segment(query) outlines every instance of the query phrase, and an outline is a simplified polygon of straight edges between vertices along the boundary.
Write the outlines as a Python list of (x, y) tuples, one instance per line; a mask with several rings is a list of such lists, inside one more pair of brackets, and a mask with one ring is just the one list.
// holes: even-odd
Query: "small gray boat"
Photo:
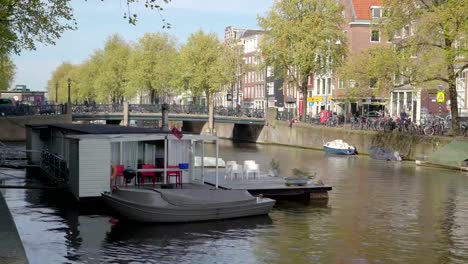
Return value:
[(397, 161), (401, 161), (402, 159), (398, 151), (395, 151), (391, 149), (383, 147), (377, 147), (373, 146), (368, 149), (369, 155), (372, 158), (378, 160)]
[(254, 197), (244, 190), (201, 189), (145, 189), (123, 188), (114, 190), (110, 193), (103, 193), (102, 196), (105, 202), (121, 215), (130, 220), (142, 222), (189, 222), (215, 220), (234, 218), (268, 214), (276, 202), (270, 198)]

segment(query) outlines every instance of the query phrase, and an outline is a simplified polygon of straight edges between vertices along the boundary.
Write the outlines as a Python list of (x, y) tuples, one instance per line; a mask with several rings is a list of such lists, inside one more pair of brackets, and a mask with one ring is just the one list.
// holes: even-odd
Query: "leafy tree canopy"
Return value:
[(468, 68), (468, 47), (466, 39), (468, 35), (468, 2), (455, 0), (424, 1), (416, 0), (383, 0), (386, 16), (380, 23), (381, 28), (388, 36), (392, 37), (396, 50), (402, 59), (403, 66), (410, 75), (408, 79), (409, 84), (420, 86), (432, 81), (439, 81), (446, 84), (451, 104), (452, 122), (452, 128), (455, 134), (459, 134), (458, 110), (456, 84), (456, 80), (463, 70)]
[(10, 87), (14, 77), (15, 71), (15, 67), (9, 56), (0, 54), (0, 90), (6, 90)]
[[(272, 66), (278, 74), (282, 75), (292, 82), (293, 87), (301, 87), (302, 93), (306, 95), (308, 76), (313, 73), (322, 74), (334, 69), (339, 65), (346, 52), (345, 37), (341, 25), (345, 22), (341, 13), (342, 7), (332, 0), (285, 0), (276, 2), (266, 16), (258, 18), (260, 26), (264, 29), (266, 33), (261, 45), (262, 50), (267, 59), (267, 63)], [(342, 45), (335, 45), (338, 40)]]
[[(64, 0), (0, 0), (0, 37), (0, 54), (13, 53), (19, 54), (22, 50), (34, 50), (37, 42), (47, 44), (53, 45), (58, 38), (67, 30), (73, 30), (77, 27), (70, 1)], [(132, 7), (137, 4), (142, 4), (147, 8), (159, 12), (163, 9), (161, 3), (167, 3), (171, 0), (127, 0), (128, 11), (124, 13), (124, 18), (131, 24), (136, 24), (137, 20), (137, 14), (132, 13)], [(163, 28), (169, 28), (171, 25), (162, 18)]]
[(114, 34), (107, 39), (103, 52), (102, 59), (102, 63), (96, 81), (97, 85), (102, 88), (96, 91), (96, 94), (98, 101), (103, 101), (122, 102), (128, 80), (128, 61), (131, 51), (130, 45), (120, 36), (118, 34)]
[(400, 61), (394, 49), (390, 47), (377, 46), (349, 56), (344, 64), (339, 68), (338, 73), (340, 77), (344, 82), (344, 86), (347, 90), (347, 96), (352, 97), (375, 96), (388, 93), (394, 86), (394, 73), (398, 71)]
[(235, 66), (232, 62), (236, 60), (231, 57), (234, 53), (230, 47), (220, 42), (214, 34), (207, 34), (200, 30), (195, 33), (191, 34), (186, 43), (181, 50), (181, 62), (180, 79), (187, 83), (187, 86), (194, 95), (200, 95), (204, 93), (208, 102), (209, 126), (209, 133), (213, 133), (213, 120), (214, 114), (213, 110), (214, 94), (226, 88), (232, 79), (232, 74), (235, 70)]
[(129, 86), (125, 93), (129, 97), (133, 97), (139, 92), (149, 92), (151, 96), (151, 101), (154, 102), (156, 94), (169, 94), (175, 90), (175, 79), (178, 56), (178, 52), (176, 48), (176, 39), (168, 34), (156, 33), (146, 33), (137, 43), (133, 50), (129, 60), (129, 71), (128, 75), (129, 81)]

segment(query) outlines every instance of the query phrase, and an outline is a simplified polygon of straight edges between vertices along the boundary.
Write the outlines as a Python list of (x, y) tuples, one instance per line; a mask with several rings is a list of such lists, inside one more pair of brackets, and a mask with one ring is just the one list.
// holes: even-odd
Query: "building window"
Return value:
[(322, 79), (317, 79), (317, 95), (321, 94), (320, 93), (320, 80)]
[(371, 7), (371, 10), (372, 18), (381, 18), (382, 16), (382, 11), (381, 7)]
[(371, 35), (371, 42), (380, 42), (380, 32), (377, 30), (372, 30)]
[(325, 94), (326, 84), (326, 79), (322, 79), (322, 94)]
[(331, 94), (331, 78), (328, 78), (328, 85), (327, 86), (328, 94)]
[(345, 80), (340, 79), (338, 83), (338, 88), (340, 89), (344, 89), (345, 87), (344, 88), (345, 82)]

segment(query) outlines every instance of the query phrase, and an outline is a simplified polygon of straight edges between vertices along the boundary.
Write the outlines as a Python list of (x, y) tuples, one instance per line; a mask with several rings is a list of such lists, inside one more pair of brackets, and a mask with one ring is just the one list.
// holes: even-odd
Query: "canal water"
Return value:
[[(155, 224), (151, 225), (116, 223), (106, 212), (99, 209), (78, 208), (65, 203), (62, 195), (36, 190), (26, 190), (14, 189), (2, 190), (16, 222), (29, 259), (31, 263), (251, 263), (348, 263), (356, 264), (369, 263), (468, 263), (468, 174), (456, 171), (415, 167), (411, 162), (389, 162), (372, 160), (364, 156), (352, 157), (328, 156), (323, 152), (289, 147), (246, 144), (235, 144), (225, 140), (219, 149), (223, 159), (240, 161), (252, 159), (260, 163), (262, 169), (267, 169), (272, 158), (279, 160), (281, 173), (286, 176), (294, 168), (317, 172), (317, 178), (333, 187), (327, 204), (296, 202), (283, 202), (278, 204), (268, 216), (203, 223), (168, 225)], [(4, 184), (19, 184), (29, 181), (21, 178), (22, 173), (13, 173), (20, 178), (0, 176)], [(214, 154), (214, 145), (208, 145), (206, 153)], [(5, 173), (13, 172), (8, 170), (0, 170)]]

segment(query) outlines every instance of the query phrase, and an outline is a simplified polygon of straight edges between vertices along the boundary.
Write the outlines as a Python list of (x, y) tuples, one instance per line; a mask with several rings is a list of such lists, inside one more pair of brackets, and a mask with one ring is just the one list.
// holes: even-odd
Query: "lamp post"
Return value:
[(72, 80), (69, 78), (67, 79), (68, 87), (68, 92), (67, 109), (67, 113), (70, 114), (71, 112), (71, 84)]
[(58, 80), (55, 85), (55, 104), (58, 104)]

